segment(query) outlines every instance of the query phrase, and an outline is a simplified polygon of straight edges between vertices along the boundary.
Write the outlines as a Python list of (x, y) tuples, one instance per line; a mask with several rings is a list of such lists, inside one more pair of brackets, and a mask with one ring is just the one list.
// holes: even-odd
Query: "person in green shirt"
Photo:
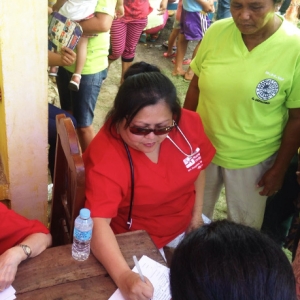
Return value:
[(77, 132), (83, 153), (95, 135), (92, 123), (94, 116), (94, 110), (100, 90), (102, 84), (107, 75), (108, 57), (107, 59), (110, 42), (110, 36), (109, 31), (113, 20), (116, 15), (117, 18), (117, 5), (120, 0), (98, 0), (95, 11), (95, 16), (90, 19), (81, 21), (80, 24), (85, 35), (99, 34), (96, 37), (89, 39), (87, 49), (87, 57), (81, 74), (80, 91), (70, 91), (68, 87), (71, 77), (75, 70), (75, 64), (70, 66), (60, 67), (58, 71), (58, 76), (56, 80), (60, 98), (61, 108), (72, 113), (76, 120), (78, 125)]
[[(217, 151), (212, 163), (208, 166), (203, 211), (208, 217), (212, 217), (215, 205), (224, 184), (226, 196), (228, 219), (257, 228), (261, 227), (267, 198), (279, 190), (290, 161), (300, 144), (300, 34), (299, 30), (275, 13), (279, 4), (279, 0), (258, 0), (254, 2), (250, 0), (230, 0), (232, 18), (216, 21), (207, 31), (197, 54), (191, 65), (195, 74), (187, 92), (184, 107), (198, 112), (202, 119), (206, 133)], [(288, 50), (288, 55), (280, 55)]]

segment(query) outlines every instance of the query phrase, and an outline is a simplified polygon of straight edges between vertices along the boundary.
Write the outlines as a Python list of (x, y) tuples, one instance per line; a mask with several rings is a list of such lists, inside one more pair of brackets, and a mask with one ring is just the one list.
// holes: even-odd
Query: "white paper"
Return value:
[(0, 292), (0, 300), (11, 300), (16, 299), (16, 295), (15, 297), (16, 290), (11, 286), (4, 290), (5, 291)]
[[(152, 300), (170, 300), (171, 298), (170, 288), (169, 273), (169, 268), (155, 261), (144, 255), (143, 255), (139, 262), (143, 275), (147, 277), (151, 282), (154, 288), (154, 294)], [(118, 288), (113, 295), (108, 300), (125, 300)], [(134, 272), (138, 273), (138, 272), (135, 266), (133, 269)]]

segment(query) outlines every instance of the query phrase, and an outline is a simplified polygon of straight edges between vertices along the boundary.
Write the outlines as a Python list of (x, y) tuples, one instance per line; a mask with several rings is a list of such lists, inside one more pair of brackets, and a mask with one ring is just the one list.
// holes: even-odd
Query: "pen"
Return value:
[(134, 254), (133, 258), (135, 265), (138, 271), (140, 277), (143, 282), (145, 282), (145, 279), (143, 275), (138, 261), (136, 256)]

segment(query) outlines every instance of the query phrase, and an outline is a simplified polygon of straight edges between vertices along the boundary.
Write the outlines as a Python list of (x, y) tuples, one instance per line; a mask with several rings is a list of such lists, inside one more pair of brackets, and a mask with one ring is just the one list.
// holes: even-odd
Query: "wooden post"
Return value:
[(0, 1), (0, 87), (2, 96), (0, 102), (0, 154), (3, 166), (3, 171), (7, 181), (9, 189), (8, 194), (12, 209), (21, 214), (31, 219), (38, 219), (47, 225), (47, 187), (48, 181), (47, 158), (47, 150), (48, 146), (47, 139), (48, 110), (47, 101), (47, 3), (39, 0), (11, 0), (7, 1)]

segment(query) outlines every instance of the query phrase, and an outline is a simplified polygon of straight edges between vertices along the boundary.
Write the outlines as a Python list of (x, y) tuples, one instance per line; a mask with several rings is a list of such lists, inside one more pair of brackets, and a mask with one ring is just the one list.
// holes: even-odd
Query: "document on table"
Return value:
[[(171, 298), (170, 288), (169, 273), (169, 268), (155, 261), (144, 255), (143, 255), (139, 262), (140, 267), (143, 274), (145, 276), (150, 280), (154, 288), (154, 295), (152, 300), (170, 300)], [(108, 300), (125, 300), (118, 288), (113, 295)], [(135, 266), (133, 269), (134, 272), (138, 273), (137, 269)]]
[(15, 292), (17, 291), (11, 286), (4, 290), (5, 291), (0, 292), (0, 300), (11, 300), (16, 299)]

